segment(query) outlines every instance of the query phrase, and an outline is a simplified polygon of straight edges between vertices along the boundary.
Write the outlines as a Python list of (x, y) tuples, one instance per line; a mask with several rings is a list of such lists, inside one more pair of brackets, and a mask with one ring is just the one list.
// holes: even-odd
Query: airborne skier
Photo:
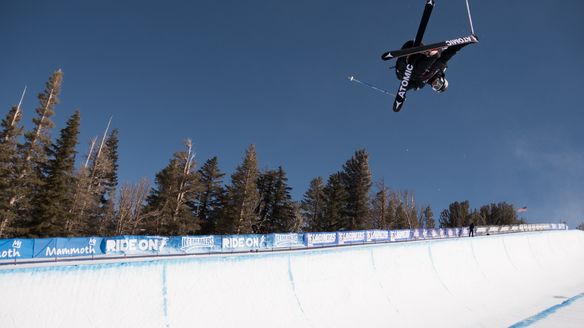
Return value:
[[(451, 46), (445, 49), (441, 48), (429, 50), (420, 54), (415, 54), (405, 57), (398, 57), (395, 69), (397, 78), (402, 81), (407, 71), (410, 75), (407, 89), (413, 89), (417, 90), (423, 88), (426, 84), (431, 85), (433, 90), (439, 93), (446, 91), (448, 87), (448, 82), (445, 77), (445, 73), (448, 61), (462, 48), (470, 43), (465, 43), (454, 46)], [(408, 40), (401, 49), (412, 48), (414, 40)], [(408, 72), (408, 67), (412, 68)], [(472, 37), (477, 38), (473, 35)]]
[(478, 43), (478, 39), (474, 33), (470, 11), (467, 0), (466, 1), (471, 31), (471, 35), (428, 45), (422, 45), (422, 40), (433, 8), (435, 4), (435, 0), (426, 0), (424, 11), (415, 39), (407, 41), (400, 50), (387, 52), (382, 55), (382, 60), (389, 60), (393, 58), (398, 58), (395, 67), (395, 71), (400, 83), (392, 109), (396, 112), (400, 111), (402, 106), (406, 99), (406, 95), (407, 91), (412, 89), (417, 90), (423, 88), (426, 84), (431, 85), (433, 90), (440, 93), (445, 91), (448, 87), (448, 82), (445, 77), (445, 71), (448, 66), (447, 63), (460, 49), (469, 44), (474, 43)]

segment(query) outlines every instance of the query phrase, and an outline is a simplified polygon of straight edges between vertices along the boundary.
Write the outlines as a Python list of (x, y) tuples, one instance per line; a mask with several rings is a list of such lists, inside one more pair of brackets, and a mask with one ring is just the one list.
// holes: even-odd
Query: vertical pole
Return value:
[(471, 14), (468, 0), (466, 0), (467, 12), (468, 14), (469, 22), (471, 30), (471, 34), (474, 35), (475, 35), (474, 29), (473, 26)]

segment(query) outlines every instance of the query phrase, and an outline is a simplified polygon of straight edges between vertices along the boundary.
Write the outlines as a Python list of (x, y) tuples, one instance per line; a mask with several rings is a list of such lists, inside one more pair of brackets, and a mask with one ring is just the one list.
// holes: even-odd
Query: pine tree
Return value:
[(197, 193), (196, 200), (196, 214), (200, 219), (202, 223), (201, 234), (214, 234), (216, 230), (215, 223), (222, 205), (221, 200), (225, 191), (222, 185), (222, 179), (225, 174), (220, 171), (217, 157), (213, 157), (206, 162), (198, 171), (201, 181), (201, 191)]
[(147, 206), (146, 211), (149, 216), (149, 221), (145, 226), (148, 234), (178, 235), (193, 234), (200, 230), (200, 224), (198, 219), (194, 214), (193, 208), (196, 194), (200, 191), (200, 182), (198, 173), (195, 170), (195, 164), (191, 140), (186, 140), (185, 144), (188, 150), (175, 153), (169, 164), (156, 175), (156, 183), (157, 187), (153, 188), (147, 199)]
[(410, 225), (408, 221), (408, 214), (406, 208), (403, 203), (399, 203), (397, 206), (395, 214), (395, 224), (394, 229), (411, 229)]
[(305, 222), (305, 227), (306, 231), (313, 232), (325, 231), (324, 224), (325, 220), (324, 215), (325, 200), (326, 200), (325, 188), (322, 177), (318, 177), (310, 181), (309, 189), (305, 192), (304, 197), (301, 203), (301, 212)]
[(420, 226), (426, 229), (433, 229), (435, 228), (435, 224), (434, 215), (432, 210), (430, 206), (429, 205), (424, 207), (423, 208), (420, 215)]
[(479, 211), (481, 218), (484, 218), (485, 224), (488, 225), (505, 225), (516, 224), (520, 221), (517, 218), (516, 211), (512, 205), (505, 202), (502, 202), (497, 204), (493, 203), (488, 205), (482, 206)]
[(18, 143), (18, 137), (22, 135), (23, 128), (19, 125), (23, 113), (20, 110), (20, 105), (13, 107), (5, 118), (1, 123), (2, 130), (0, 133), (0, 238), (5, 238), (19, 236), (16, 230), (15, 221), (17, 214), (16, 208), (10, 203), (17, 195), (21, 193), (18, 189), (19, 185), (17, 171), (22, 162), (19, 157), (17, 149)]
[(37, 117), (33, 118), (33, 129), (25, 134), (25, 143), (19, 146), (19, 153), (22, 158), (22, 164), (18, 169), (18, 189), (20, 193), (12, 198), (9, 202), (18, 208), (20, 218), (24, 225), (31, 225), (33, 209), (32, 200), (37, 198), (43, 188), (43, 183), (46, 180), (44, 174), (49, 158), (49, 151), (52, 145), (50, 132), (54, 125), (51, 118), (54, 114), (54, 107), (59, 101), (58, 97), (60, 93), (63, 76), (63, 72), (59, 69), (53, 73), (46, 85), (44, 92), (38, 95), (39, 103), (39, 107), (36, 109)]
[(258, 228), (256, 232), (263, 233), (273, 233), (290, 232), (296, 225), (297, 227), (293, 203), (290, 193), (291, 188), (287, 184), (287, 178), (282, 167), (280, 167), (276, 170), (268, 170), (258, 178), (258, 189), (260, 193), (260, 203)]
[(346, 227), (349, 230), (358, 230), (365, 229), (369, 226), (370, 214), (370, 210), (369, 206), (370, 202), (369, 195), (372, 183), (371, 172), (368, 163), (368, 153), (363, 149), (357, 151), (353, 157), (343, 166), (343, 182), (346, 188), (348, 194), (347, 205), (347, 213), (349, 221)]
[(76, 184), (74, 173), (74, 166), (75, 162), (77, 138), (79, 133), (80, 119), (80, 114), (77, 110), (67, 122), (66, 126), (61, 132), (59, 137), (55, 143), (50, 146), (49, 153), (51, 157), (48, 162), (44, 174), (44, 187), (35, 200), (36, 208), (35, 206), (34, 226), (33, 230), (35, 235), (41, 237), (52, 237), (65, 234), (65, 225), (73, 199), (73, 191)]
[(115, 193), (118, 181), (117, 173), (118, 165), (118, 130), (115, 129), (108, 135), (111, 118), (100, 142), (97, 144), (97, 137), (92, 139), (90, 150), (85, 162), (79, 169), (77, 173), (78, 181), (75, 191), (74, 201), (70, 211), (71, 217), (66, 226), (67, 232), (78, 235), (88, 235), (92, 234), (103, 235), (113, 228), (113, 220), (115, 213)]
[(347, 191), (343, 182), (343, 174), (339, 172), (330, 176), (324, 191), (325, 192), (324, 221), (322, 227), (323, 231), (328, 231), (349, 230), (348, 227), (349, 218), (347, 212), (347, 204), (349, 196)]
[(99, 207), (93, 212), (93, 222), (96, 222), (96, 227), (98, 227), (97, 234), (102, 235), (113, 229), (113, 222), (115, 214), (115, 208), (116, 190), (118, 183), (118, 177), (117, 173), (118, 167), (118, 129), (113, 129), (105, 142), (102, 170), (100, 175), (96, 177), (99, 182), (95, 189), (98, 191), (97, 195), (99, 199)]
[(253, 233), (253, 226), (257, 224), (257, 209), (259, 202), (259, 193), (257, 189), (257, 181), (259, 174), (255, 145), (250, 145), (247, 150), (242, 164), (237, 167), (231, 178), (231, 183), (227, 188), (225, 208), (218, 226), (218, 230), (222, 233), (227, 234), (246, 234)]
[(375, 194), (372, 200), (372, 220), (370, 228), (377, 229), (390, 229), (394, 220), (394, 210), (392, 207), (391, 194), (392, 194), (388, 187), (385, 184), (384, 180), (382, 180), (376, 184), (378, 190)]
[(459, 227), (468, 226), (469, 222), (470, 214), (470, 203), (466, 200), (462, 202), (454, 202), (449, 205), (449, 209), (442, 211), (440, 217), (440, 226), (445, 228), (454, 227)]

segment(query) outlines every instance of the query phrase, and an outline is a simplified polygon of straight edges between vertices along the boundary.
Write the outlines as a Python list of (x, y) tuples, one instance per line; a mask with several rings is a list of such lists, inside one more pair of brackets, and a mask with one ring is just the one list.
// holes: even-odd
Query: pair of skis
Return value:
[[(434, 50), (444, 50), (451, 46), (468, 44), (473, 43), (478, 43), (478, 38), (475, 36), (467, 0), (467, 7), (471, 29), (471, 35), (441, 42), (421, 46), (422, 39), (431, 15), (433, 8), (435, 4), (435, 0), (426, 0), (423, 15), (412, 47), (393, 51), (385, 52), (382, 56), (382, 60), (389, 60), (395, 58), (407, 56), (427, 52)], [(400, 111), (406, 99), (406, 96), (412, 73), (415, 67), (415, 64), (408, 61), (404, 75), (400, 83), (393, 105), (393, 111), (398, 112)]]

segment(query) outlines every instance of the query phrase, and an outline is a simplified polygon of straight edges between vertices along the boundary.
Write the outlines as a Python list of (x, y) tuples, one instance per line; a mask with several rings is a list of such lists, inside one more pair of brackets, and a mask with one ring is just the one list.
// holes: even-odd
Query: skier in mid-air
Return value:
[[(405, 57), (398, 57), (395, 67), (396, 76), (399, 80), (403, 80), (409, 64), (412, 64), (413, 67), (407, 88), (407, 90), (413, 89), (418, 90), (422, 88), (427, 84), (431, 86), (433, 90), (439, 93), (446, 91), (448, 87), (448, 82), (445, 77), (445, 72), (448, 66), (448, 61), (462, 48), (468, 44), (467, 43), (449, 47), (443, 50), (443, 48), (429, 50), (423, 53), (415, 54)], [(412, 48), (415, 40), (408, 40), (402, 47), (402, 49)]]
[(432, 89), (438, 92), (444, 92), (448, 87), (448, 82), (445, 77), (445, 71), (448, 66), (448, 62), (460, 49), (469, 44), (478, 43), (478, 39), (475, 34), (468, 4), (468, 0), (466, 0), (468, 14), (471, 30), (471, 34), (467, 36), (427, 45), (422, 45), (422, 40), (433, 8), (435, 4), (435, 0), (426, 0), (423, 15), (415, 39), (407, 41), (400, 50), (385, 52), (382, 56), (382, 60), (389, 60), (397, 57), (397, 62), (395, 66), (395, 71), (400, 83), (392, 109), (396, 112), (400, 111), (406, 99), (406, 94), (408, 90), (419, 90), (427, 84), (432, 86)]

